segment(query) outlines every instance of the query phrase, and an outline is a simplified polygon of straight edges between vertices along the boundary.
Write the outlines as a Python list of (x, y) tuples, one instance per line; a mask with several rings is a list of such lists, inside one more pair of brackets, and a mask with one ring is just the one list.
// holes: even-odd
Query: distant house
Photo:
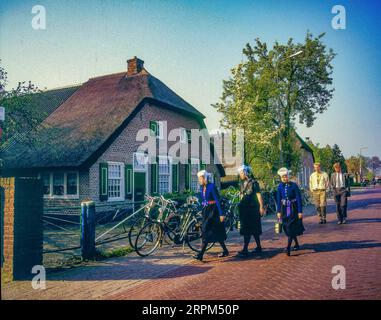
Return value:
[[(216, 131), (211, 134), (211, 139), (219, 139), (221, 142), (215, 145), (217, 153), (220, 157), (219, 157), (226, 172), (226, 176), (221, 179), (223, 186), (236, 185), (238, 180), (237, 171), (237, 165), (233, 162), (229, 161), (229, 159), (225, 159), (224, 152), (225, 152), (230, 155), (234, 154), (234, 150), (231, 150), (232, 145), (228, 142), (232, 139), (223, 131)], [(305, 141), (295, 132), (296, 142), (301, 152), (301, 164), (300, 171), (293, 177), (299, 185), (304, 188), (308, 187), (309, 183), (309, 178), (313, 171), (314, 159), (313, 151)], [(223, 153), (222, 151), (224, 149)]]
[[(189, 162), (185, 164), (178, 163), (157, 149), (159, 163), (143, 163), (138, 160), (148, 156), (136, 151), (141, 143), (136, 141), (136, 133), (143, 128), (150, 128), (158, 141), (171, 130), (177, 128), (183, 129), (185, 139), (181, 139), (181, 143), (190, 144), (189, 130), (205, 128), (204, 115), (147, 71), (142, 60), (135, 58), (128, 60), (127, 70), (123, 72), (92, 78), (82, 85), (48, 91), (39, 95), (41, 102), (41, 109), (48, 114), (42, 122), (33, 147), (23, 143), (12, 144), (3, 151), (4, 165), (7, 174), (28, 175), (39, 175), (43, 181), (45, 207), (70, 206), (78, 206), (82, 200), (93, 200), (98, 205), (125, 203), (143, 200), (145, 194), (164, 194), (170, 192), (179, 192), (187, 189), (198, 190), (197, 172), (203, 167), (213, 173), (216, 184), (220, 186), (220, 177), (225, 174), (222, 165), (215, 165), (212, 158), (210, 164), (202, 164), (199, 158), (192, 158), (189, 147)], [(165, 121), (167, 125), (167, 133), (162, 130)], [(167, 142), (169, 146), (175, 142)]]
[(310, 176), (313, 172), (314, 168), (314, 164), (315, 160), (314, 156), (313, 151), (309, 145), (295, 132), (296, 134), (297, 140), (297, 144), (299, 145), (301, 153), (301, 166), (300, 170), (296, 176), (298, 184), (302, 187), (305, 188), (309, 188), (309, 182)]

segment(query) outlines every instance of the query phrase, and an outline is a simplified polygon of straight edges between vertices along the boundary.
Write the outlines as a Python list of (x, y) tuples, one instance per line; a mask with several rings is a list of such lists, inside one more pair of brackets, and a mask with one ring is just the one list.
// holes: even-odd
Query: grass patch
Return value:
[(120, 257), (125, 256), (134, 251), (134, 249), (130, 247), (121, 247), (123, 248), (118, 248), (106, 251), (101, 251), (97, 252), (97, 255), (96, 260), (101, 260), (116, 257)]

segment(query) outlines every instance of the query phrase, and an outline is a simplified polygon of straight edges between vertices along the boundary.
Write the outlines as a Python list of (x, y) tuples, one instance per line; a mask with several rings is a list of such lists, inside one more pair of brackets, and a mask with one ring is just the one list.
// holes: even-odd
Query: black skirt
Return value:
[(259, 208), (258, 206), (239, 206), (240, 229), (240, 234), (244, 236), (248, 236), (255, 235), (253, 236), (262, 235), (261, 218)]
[(287, 218), (287, 210), (286, 206), (282, 205), (282, 221), (283, 229), (286, 235), (290, 237), (298, 236), (302, 235), (305, 230), (302, 220), (303, 219), (299, 219), (298, 215), (298, 211), (296, 202), (293, 202), (291, 206), (291, 212), (289, 216)]
[(220, 217), (217, 205), (215, 204), (209, 204), (203, 208), (202, 213), (203, 217), (202, 230), (202, 240), (205, 242), (220, 242), (225, 241), (227, 237), (225, 231), (224, 224), (220, 221)]

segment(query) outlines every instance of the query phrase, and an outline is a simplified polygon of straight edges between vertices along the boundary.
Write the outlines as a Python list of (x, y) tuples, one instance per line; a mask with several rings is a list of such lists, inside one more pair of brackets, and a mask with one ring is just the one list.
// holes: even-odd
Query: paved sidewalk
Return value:
[[(191, 259), (189, 250), (182, 251), (181, 248), (168, 248), (160, 250), (157, 255), (143, 259), (133, 254), (126, 257), (110, 259), (104, 262), (60, 272), (48, 274), (47, 288), (43, 290), (32, 290), (30, 282), (18, 281), (2, 286), (2, 299), (286, 299), (361, 299), (366, 298), (381, 299), (381, 188), (373, 190), (360, 190), (350, 199), (350, 224), (343, 226), (336, 226), (334, 213), (328, 214), (328, 225), (317, 225), (315, 215), (305, 217), (306, 234), (300, 238), (302, 250), (288, 257), (282, 252), (286, 240), (284, 236), (273, 235), (273, 217), (264, 219), (263, 245), (265, 252), (262, 258), (240, 259), (232, 256), (224, 259), (217, 259), (218, 247), (206, 255), (206, 263), (200, 263)], [(347, 289), (336, 291), (332, 289), (331, 282), (333, 276), (331, 272), (333, 265), (343, 265), (346, 269)], [(236, 233), (230, 236), (229, 245), (232, 254), (241, 249), (242, 240)], [(328, 212), (335, 211), (332, 204)], [(312, 215), (312, 208), (308, 208), (308, 213)]]

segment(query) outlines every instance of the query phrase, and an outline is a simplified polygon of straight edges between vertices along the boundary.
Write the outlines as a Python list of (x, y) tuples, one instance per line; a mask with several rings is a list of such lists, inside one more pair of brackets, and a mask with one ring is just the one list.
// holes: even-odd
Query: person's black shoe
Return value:
[(287, 249), (286, 247), (286, 255), (288, 256), (292, 255), (291, 254), (289, 246)]
[(219, 258), (225, 257), (229, 255), (229, 251), (227, 250), (218, 255)]
[(323, 224), (324, 223), (322, 219), (321, 221), (320, 219), (319, 224)]
[(342, 222), (342, 224), (346, 224), (348, 222), (344, 219)]
[(243, 251), (239, 251), (237, 254), (237, 256), (242, 257), (248, 257), (249, 253), (248, 250), (241, 250)]
[(300, 250), (300, 246), (299, 245), (295, 245), (293, 248), (294, 251), (296, 251)]
[(342, 224), (342, 221), (338, 221), (337, 224), (340, 225)]
[(252, 252), (252, 254), (257, 255), (261, 254), (262, 252), (262, 248), (260, 247), (256, 247)]
[(323, 222), (325, 225), (327, 223), (326, 219), (324, 219)]
[(203, 261), (203, 256), (199, 254), (196, 254), (191, 257), (197, 260), (202, 261)]

